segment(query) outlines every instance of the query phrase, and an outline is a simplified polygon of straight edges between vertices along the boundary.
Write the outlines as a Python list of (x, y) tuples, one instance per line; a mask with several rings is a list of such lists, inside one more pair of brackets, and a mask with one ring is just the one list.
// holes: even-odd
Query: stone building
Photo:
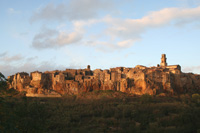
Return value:
[(163, 67), (167, 66), (167, 62), (166, 61), (167, 59), (165, 54), (162, 54), (160, 66), (165, 66)]
[(162, 54), (161, 63), (156, 67), (149, 67), (138, 65), (133, 68), (117, 67), (104, 70), (99, 69), (91, 70), (90, 64), (84, 69), (67, 69), (63, 71), (57, 71), (59, 70), (51, 71), (47, 71), (43, 73), (36, 71), (29, 74), (24, 72), (13, 75), (8, 77), (10, 83), (10, 87), (20, 91), (26, 91), (28, 96), (60, 96), (66, 94), (78, 94), (84, 92), (96, 90), (113, 90), (140, 95), (147, 93), (152, 95), (162, 93), (172, 94), (177, 93), (182, 93), (190, 91), (191, 88), (198, 89), (200, 88), (200, 75), (191, 74), (183, 73), (180, 65), (167, 65), (167, 59), (165, 54)]

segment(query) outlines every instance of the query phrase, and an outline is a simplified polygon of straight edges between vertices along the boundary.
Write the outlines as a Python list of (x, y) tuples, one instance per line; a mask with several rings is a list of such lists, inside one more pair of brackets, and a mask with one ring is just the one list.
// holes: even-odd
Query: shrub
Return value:
[(193, 94), (192, 97), (192, 101), (196, 103), (200, 103), (200, 95), (198, 94)]
[(180, 94), (180, 98), (183, 103), (188, 103), (190, 99), (190, 96), (186, 94), (182, 94), (181, 96)]
[(142, 95), (140, 99), (141, 103), (146, 104), (147, 103), (151, 103), (153, 98), (152, 97), (152, 96), (148, 94), (143, 94), (145, 95)]

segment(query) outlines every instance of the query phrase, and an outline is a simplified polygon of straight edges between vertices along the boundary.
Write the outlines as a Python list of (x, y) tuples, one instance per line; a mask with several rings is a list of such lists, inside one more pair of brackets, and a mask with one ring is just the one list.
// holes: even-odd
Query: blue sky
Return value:
[(29, 72), (37, 70), (41, 71), (52, 70), (63, 70), (67, 68), (85, 68), (89, 63), (92, 69), (107, 69), (120, 66), (129, 67), (135, 67), (136, 65), (155, 66), (160, 63), (161, 54), (167, 54), (167, 61), (169, 65), (181, 64), (183, 72), (187, 72), (200, 73), (200, 64), (199, 60), (200, 54), (199, 50), (200, 34), (200, 0), (167, 0), (163, 1), (159, 0), (101, 0), (36, 0), (33, 1), (21, 0), (16, 1), (12, 0), (0, 0), (0, 15), (1, 19), (0, 24), (0, 44), (1, 48), (0, 55), (0, 71), (6, 76), (14, 74), (21, 71)]

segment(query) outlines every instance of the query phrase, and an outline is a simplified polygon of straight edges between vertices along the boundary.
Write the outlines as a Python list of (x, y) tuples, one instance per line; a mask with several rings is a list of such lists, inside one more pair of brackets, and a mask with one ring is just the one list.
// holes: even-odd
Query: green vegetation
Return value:
[(93, 95), (99, 95), (102, 93), (102, 97), (97, 99), (91, 98), (85, 98), (87, 94), (81, 94), (84, 96), (71, 96), (60, 98), (37, 98), (15, 97), (1, 97), (0, 102), (0, 130), (4, 132), (182, 132), (196, 132), (200, 130), (200, 105), (196, 96), (180, 98), (176, 97), (155, 97), (147, 95), (144, 95), (140, 97), (130, 96), (126, 96), (120, 93), (121, 98), (111, 97), (109, 95), (116, 95), (117, 92), (107, 91), (93, 92)]
[(4, 75), (0, 72), (0, 98), (4, 97), (8, 97), (9, 95), (9, 97), (13, 96), (11, 97), (16, 96), (20, 96), (24, 94), (20, 93), (13, 89), (8, 89), (8, 84), (6, 83), (10, 81), (7, 81), (7, 80)]
[(6, 91), (7, 87), (7, 81), (4, 75), (0, 72), (0, 93), (3, 93), (1, 92)]
[(7, 90), (6, 80), (0, 80), (0, 132), (58, 132), (62, 133), (69, 132), (126, 132), (159, 133), (161, 132), (166, 133), (177, 133), (200, 132), (200, 94), (193, 94), (192, 96), (186, 95), (181, 95), (176, 97), (152, 96), (146, 94), (139, 97), (126, 94), (121, 92), (111, 91), (95, 91), (87, 93), (83, 93), (77, 96), (73, 95), (71, 96), (67, 95), (61, 98), (28, 98), (20, 95), (14, 90)]

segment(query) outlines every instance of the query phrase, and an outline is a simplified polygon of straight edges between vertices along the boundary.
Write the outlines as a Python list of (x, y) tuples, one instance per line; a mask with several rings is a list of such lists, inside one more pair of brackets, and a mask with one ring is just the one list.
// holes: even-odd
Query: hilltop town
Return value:
[(154, 67), (146, 67), (141, 65), (137, 65), (136, 67), (132, 68), (120, 67), (112, 68), (104, 70), (99, 69), (91, 70), (90, 65), (89, 65), (84, 69), (67, 69), (63, 71), (47, 71), (43, 73), (38, 71), (32, 72), (29, 74), (24, 72), (13, 75), (8, 77), (10, 83), (9, 88), (13, 88), (21, 92), (25, 91), (27, 96), (33, 96), (38, 97), (42, 96), (53, 97), (59, 97), (65, 94), (78, 94), (82, 92), (87, 92), (95, 90), (112, 90), (130, 93), (138, 95), (147, 94), (154, 95), (164, 93), (171, 95), (179, 93), (186, 93), (200, 89), (200, 75), (189, 73), (182, 73), (180, 65), (168, 65), (166, 55), (162, 53), (161, 63)]

